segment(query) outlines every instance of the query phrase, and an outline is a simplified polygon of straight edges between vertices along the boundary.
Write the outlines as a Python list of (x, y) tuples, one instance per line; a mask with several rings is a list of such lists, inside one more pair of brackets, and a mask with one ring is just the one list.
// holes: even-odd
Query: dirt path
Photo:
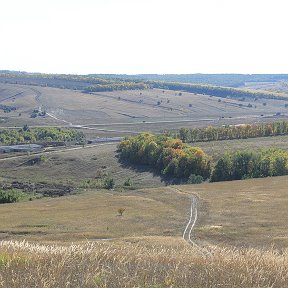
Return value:
[(199, 201), (197, 196), (174, 187), (169, 187), (174, 190), (178, 193), (184, 194), (188, 196), (190, 196), (191, 202), (190, 210), (190, 214), (188, 222), (185, 228), (183, 233), (182, 238), (194, 247), (196, 248), (199, 253), (206, 257), (207, 256), (212, 256), (211, 252), (207, 249), (199, 245), (192, 239), (193, 233), (193, 231), (196, 225), (198, 218), (198, 203)]
[(193, 246), (200, 247), (191, 239), (192, 233), (192, 232), (196, 224), (198, 216), (197, 203), (196, 197), (192, 195), (191, 198), (191, 202), (190, 217), (188, 222), (183, 233), (182, 238), (187, 241), (191, 243)]

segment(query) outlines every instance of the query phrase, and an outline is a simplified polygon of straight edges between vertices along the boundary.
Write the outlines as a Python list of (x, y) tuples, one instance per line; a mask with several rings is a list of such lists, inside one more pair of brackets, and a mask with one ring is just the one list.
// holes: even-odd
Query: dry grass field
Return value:
[[(287, 223), (286, 225), (288, 197), (287, 190), (288, 176), (262, 179), (255, 179), (233, 182), (211, 183), (119, 191), (87, 189), (78, 194), (56, 198), (44, 198), (37, 200), (12, 204), (2, 204), (0, 208), (0, 285), (4, 287), (124, 287), (224, 287), (284, 287), (288, 286)], [(190, 245), (181, 238), (189, 218), (190, 206), (190, 194), (198, 195), (198, 220), (192, 236), (197, 243), (212, 253), (204, 256), (199, 249)], [(55, 173), (55, 179), (65, 178), (56, 167), (55, 163), (50, 167), (30, 167), (35, 175), (35, 179), (46, 173)], [(72, 156), (60, 152), (60, 166)], [(76, 156), (83, 160), (88, 150), (84, 150)], [(31, 170), (22, 175), (23, 179), (32, 175)], [(126, 209), (121, 217), (118, 212), (119, 207)], [(21, 170), (15, 170), (14, 175), (21, 175)], [(56, 159), (49, 159), (43, 166)], [(71, 242), (78, 244), (69, 246)]]
[[(188, 194), (179, 193), (172, 187), (127, 191), (123, 193), (108, 191), (88, 191), (80, 195), (13, 204), (1, 205), (1, 225), (0, 260), (0, 281), (2, 287), (150, 287), (286, 287), (288, 283), (288, 265), (286, 225), (287, 213), (287, 177), (270, 178), (239, 181), (232, 186), (232, 182), (177, 186), (179, 190)], [(193, 237), (198, 244), (209, 249), (212, 254), (204, 255), (183, 240), (181, 236), (189, 217), (189, 193), (197, 194), (199, 198), (199, 219)], [(117, 216), (118, 207), (126, 207), (123, 216)], [(71, 241), (79, 243), (68, 246)], [(31, 242), (20, 241), (25, 239)]]
[[(93, 137), (100, 135), (123, 135), (138, 131), (162, 131), (166, 129), (173, 129), (185, 126), (220, 125), (231, 123), (237, 123), (261, 121), (269, 121), (268, 116), (281, 112), (283, 118), (287, 112), (284, 100), (273, 100), (241, 101), (188, 93), (184, 92), (179, 97), (179, 92), (155, 89), (148, 90), (120, 91), (85, 94), (74, 90), (35, 86), (0, 83), (0, 104), (14, 106), (18, 109), (7, 114), (0, 110), (1, 126), (11, 127), (27, 125), (51, 125), (66, 126), (71, 124), (76, 125), (84, 125), (89, 134), (93, 133)], [(30, 116), (33, 110), (40, 107), (49, 113), (44, 117), (31, 118)], [(267, 105), (263, 106), (264, 101)], [(249, 103), (252, 107), (248, 108)]]
[[(142, 237), (151, 236), (181, 236), (182, 229), (185, 229), (186, 216), (189, 211), (190, 202), (185, 195), (177, 194), (173, 189), (159, 189), (148, 189), (135, 191), (117, 192), (104, 190), (96, 191), (96, 190), (84, 192), (79, 195), (65, 196), (58, 198), (42, 199), (33, 201), (11, 204), (5, 204), (1, 205), (0, 216), (2, 220), (0, 226), (0, 239), (23, 239), (44, 242), (76, 242), (89, 240), (94, 241), (98, 239)], [(123, 216), (119, 216), (118, 210), (120, 207), (125, 209)]]
[[(197, 287), (288, 287), (287, 234), (288, 176), (260, 179), (192, 185), (168, 186), (169, 181), (141, 166), (126, 166), (118, 161), (115, 143), (58, 152), (46, 153), (40, 163), (31, 166), (29, 160), (38, 156), (30, 154), (7, 160), (0, 159), (0, 183), (10, 183), (16, 180), (23, 183), (62, 184), (74, 187), (73, 193), (61, 197), (36, 199), (31, 201), (0, 205), (0, 287), (8, 287), (144, 287), (148, 288)], [(264, 121), (262, 115), (272, 115), (278, 112), (285, 114), (284, 101), (266, 100), (267, 106), (260, 100), (255, 101), (252, 108), (242, 107), (250, 103), (227, 99), (197, 95), (163, 90), (125, 91), (85, 94), (72, 90), (18, 85), (0, 84), (0, 104), (14, 106), (18, 109), (7, 114), (0, 110), (0, 126), (47, 125), (58, 126), (83, 125), (88, 139), (98, 136), (121, 136), (140, 131), (159, 131), (186, 126), (218, 125), (251, 121)], [(288, 149), (288, 136), (195, 143), (215, 159), (226, 151), (238, 149), (254, 149), (276, 147)], [(191, 195), (196, 195), (198, 200), (198, 217), (192, 237), (199, 246), (209, 250), (212, 254), (204, 254), (181, 238), (190, 216)], [(98, 189), (85, 185), (104, 177), (113, 177), (116, 183), (115, 190)], [(40, 108), (51, 114), (44, 117), (30, 118), (32, 111)], [(123, 187), (124, 181), (131, 178), (133, 187)], [(118, 214), (120, 208), (125, 209), (123, 215)]]
[(142, 243), (88, 243), (83, 245), (61, 246), (51, 246), (35, 244), (30, 244), (26, 242), (6, 242), (0, 242), (0, 276), (1, 286), (6, 288), (31, 287), (47, 287), (51, 288), (66, 287), (106, 287), (113, 288), (124, 287), (128, 288), (135, 287), (165, 288), (178, 287), (235, 287), (239, 288), (246, 287), (273, 287), (278, 288), (287, 287), (288, 283), (287, 258), (287, 251), (280, 253), (274, 250), (264, 251), (249, 249), (214, 249), (213, 255), (209, 257), (204, 257), (191, 247), (182, 243), (172, 247), (164, 244), (160, 246), (148, 246)]
[(288, 136), (277, 136), (273, 137), (265, 137), (245, 139), (226, 140), (220, 141), (202, 142), (192, 143), (191, 146), (198, 146), (202, 148), (208, 154), (212, 156), (215, 160), (219, 158), (225, 152), (233, 151), (238, 150), (253, 150), (264, 149), (275, 148), (288, 149)]
[(284, 248), (288, 245), (287, 222), (288, 213), (286, 208), (288, 204), (288, 176), (272, 177), (261, 179), (256, 179), (227, 182), (209, 183), (191, 186), (182, 186), (180, 189), (184, 191), (197, 194), (201, 201), (199, 224), (194, 234), (202, 241), (221, 246), (256, 247), (264, 247), (266, 248), (274, 246), (278, 248)]
[[(28, 239), (48, 242), (53, 241), (65, 241), (96, 240), (100, 238), (121, 238), (155, 236), (168, 236), (181, 237), (189, 216), (190, 200), (189, 193), (199, 196), (199, 217), (194, 235), (195, 240), (202, 245), (212, 245), (246, 247), (268, 248), (273, 245), (278, 248), (287, 248), (288, 238), (286, 227), (288, 196), (287, 192), (288, 176), (270, 178), (245, 180), (233, 182), (206, 183), (197, 185), (188, 185), (163, 187), (156, 188), (116, 191), (88, 189), (79, 194), (50, 199), (44, 198), (37, 200), (19, 203), (1, 205), (0, 215), (3, 220), (0, 225), (1, 239)], [(123, 216), (118, 216), (118, 208), (127, 208)]]
[[(27, 155), (21, 158), (4, 161), (0, 161), (0, 177), (5, 180), (10, 181), (25, 181), (38, 182), (43, 181), (50, 182), (79, 184), (83, 180), (94, 179), (101, 175), (105, 175), (113, 177), (116, 181), (116, 185), (121, 186), (126, 179), (131, 178), (134, 187), (137, 188), (162, 186), (169, 182), (169, 179), (165, 179), (155, 174), (145, 166), (126, 166), (118, 161), (117, 154), (117, 144), (103, 144), (98, 146), (89, 148), (89, 146), (83, 149), (45, 154), (45, 161), (39, 164), (31, 166), (25, 164), (28, 160), (37, 157), (32, 155)], [(200, 147), (208, 154), (212, 156), (215, 160), (226, 151), (241, 150), (248, 150), (246, 149), (256, 150), (264, 147), (269, 148), (276, 147), (286, 149), (288, 148), (288, 136), (278, 136), (276, 137), (266, 137), (236, 140), (201, 142), (191, 144)], [(0, 158), (7, 157), (7, 155), (2, 155)]]

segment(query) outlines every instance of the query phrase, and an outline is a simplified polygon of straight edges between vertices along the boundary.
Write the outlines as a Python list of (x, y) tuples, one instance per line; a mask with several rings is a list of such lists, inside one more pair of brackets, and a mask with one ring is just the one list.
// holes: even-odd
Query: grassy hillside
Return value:
[[(260, 121), (269, 121), (283, 117), (288, 113), (283, 100), (265, 99), (239, 101), (234, 99), (226, 99), (218, 97), (212, 97), (185, 92), (157, 89), (103, 92), (87, 94), (67, 89), (63, 89), (22, 85), (0, 84), (0, 104), (16, 107), (16, 110), (6, 113), (0, 109), (0, 126), (7, 127), (21, 127), (25, 124), (32, 126), (69, 126), (74, 125), (79, 128), (82, 124), (82, 129), (95, 135), (123, 135), (132, 134), (136, 131), (158, 131), (176, 128), (209, 125), (207, 124), (219, 125)], [(32, 111), (38, 111), (46, 112), (43, 115), (39, 112), (35, 118), (30, 117), (36, 114)]]
[[(1, 205), (1, 217), (6, 220), (1, 222), (1, 231), (0, 254), (2, 282), (6, 287), (33, 286), (41, 286), (43, 282), (49, 283), (48, 287), (66, 286), (99, 287), (163, 287), (214, 287), (218, 285), (233, 287), (285, 287), (287, 283), (287, 235), (285, 234), (287, 214), (287, 176), (270, 179), (245, 180), (231, 188), (231, 183), (226, 183), (191, 185), (153, 189), (147, 189), (124, 193), (97, 191), (90, 191), (83, 194), (55, 199), (43, 199), (31, 202)], [(203, 255), (197, 247), (193, 248), (180, 237), (189, 218), (190, 192), (199, 196), (199, 221), (193, 235), (195, 241), (208, 249), (211, 254)], [(71, 246), (43, 245), (39, 243), (81, 241), (86, 242)], [(37, 241), (37, 245), (25, 242), (6, 241), (10, 239)], [(118, 207), (127, 208), (122, 216), (118, 216)], [(101, 241), (110, 237), (114, 240)], [(20, 277), (24, 272), (26, 277)]]
[[(199, 218), (193, 238), (202, 245), (210, 245), (267, 248), (273, 245), (279, 248), (287, 247), (288, 239), (285, 230), (288, 213), (286, 207), (288, 202), (287, 187), (288, 176), (270, 178), (245, 180), (233, 182), (210, 183), (195, 185), (188, 185), (136, 190), (110, 191), (90, 189), (80, 194), (50, 199), (44, 199), (12, 204), (2, 204), (0, 213), (5, 221), (1, 222), (0, 227), (2, 239), (28, 239), (47, 242), (54, 241), (79, 241), (87, 239), (94, 240), (105, 238), (119, 239), (132, 237), (163, 236), (181, 237), (189, 218), (190, 208), (190, 194), (196, 194), (199, 199)], [(118, 208), (126, 208), (122, 217), (118, 215)]]
[[(165, 185), (165, 183), (171, 183), (171, 179), (162, 177), (155, 175), (153, 170), (151, 170), (145, 166), (134, 165), (126, 166), (118, 161), (116, 150), (117, 150), (117, 144), (103, 144), (94, 147), (81, 149), (74, 150), (63, 152), (53, 152), (45, 155), (44, 160), (38, 165), (27, 165), (27, 162), (36, 157), (32, 155), (25, 155), (21, 158), (13, 158), (9, 160), (0, 162), (0, 177), (9, 181), (22, 181), (41, 182), (39, 181), (71, 183), (77, 186), (84, 180), (92, 180), (102, 175), (111, 175), (115, 180), (117, 185), (121, 186), (126, 179), (131, 178), (135, 188), (146, 187), (155, 187)], [(271, 137), (231, 140), (204, 142), (198, 142), (197, 145), (203, 149), (205, 153), (212, 156), (213, 160), (216, 161), (226, 152), (237, 150), (257, 150), (264, 147), (269, 148), (277, 148), (288, 149), (288, 136), (278, 136), (276, 137)]]
[[(102, 191), (90, 190), (79, 195), (66, 196), (59, 198), (34, 200), (36, 201), (11, 204), (2, 204), (0, 213), (6, 220), (1, 222), (0, 227), (1, 232), (0, 237), (3, 239), (27, 239), (48, 242), (52, 241), (61, 242), (77, 242), (87, 240), (95, 241), (104, 238), (121, 238), (155, 236), (180, 236), (186, 221), (186, 214), (189, 210), (190, 203), (185, 195), (179, 194), (172, 189), (158, 188), (124, 192)], [(123, 215), (119, 217), (118, 208), (125, 208)]]

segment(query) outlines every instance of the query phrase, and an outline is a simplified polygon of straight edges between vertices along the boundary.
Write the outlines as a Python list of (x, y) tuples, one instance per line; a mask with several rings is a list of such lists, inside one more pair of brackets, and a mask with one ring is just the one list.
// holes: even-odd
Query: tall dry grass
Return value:
[(288, 287), (288, 251), (286, 250), (280, 252), (272, 249), (265, 251), (250, 249), (226, 249), (214, 248), (211, 256), (205, 257), (188, 245), (182, 245), (170, 247), (158, 246), (146, 246), (142, 244), (121, 243), (89, 243), (81, 245), (72, 245), (68, 247), (31, 244), (26, 242), (2, 241), (0, 245), (0, 287), (26, 287), (112, 287), (189, 287)]

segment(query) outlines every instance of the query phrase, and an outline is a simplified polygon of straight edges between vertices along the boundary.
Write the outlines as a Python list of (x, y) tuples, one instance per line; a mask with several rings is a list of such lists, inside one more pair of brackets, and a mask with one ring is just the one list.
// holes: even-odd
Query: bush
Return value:
[(126, 208), (119, 208), (118, 211), (119, 215), (122, 216), (123, 216), (124, 211), (125, 213)]
[(104, 181), (104, 188), (107, 189), (113, 189), (115, 186), (115, 182), (113, 178), (106, 178)]
[(24, 194), (15, 190), (0, 190), (0, 202), (1, 204), (8, 203), (13, 203), (18, 202), (23, 198)]
[(79, 185), (79, 188), (89, 189), (89, 188), (93, 189), (97, 188), (95, 189), (100, 189), (104, 187), (104, 183), (102, 179), (84, 179), (86, 180), (82, 180)]
[(131, 178), (129, 178), (126, 180), (125, 181), (123, 185), (124, 186), (129, 187), (133, 186), (133, 182), (132, 182)]
[(187, 183), (190, 184), (201, 184), (203, 181), (203, 177), (199, 175), (191, 174), (188, 179)]

